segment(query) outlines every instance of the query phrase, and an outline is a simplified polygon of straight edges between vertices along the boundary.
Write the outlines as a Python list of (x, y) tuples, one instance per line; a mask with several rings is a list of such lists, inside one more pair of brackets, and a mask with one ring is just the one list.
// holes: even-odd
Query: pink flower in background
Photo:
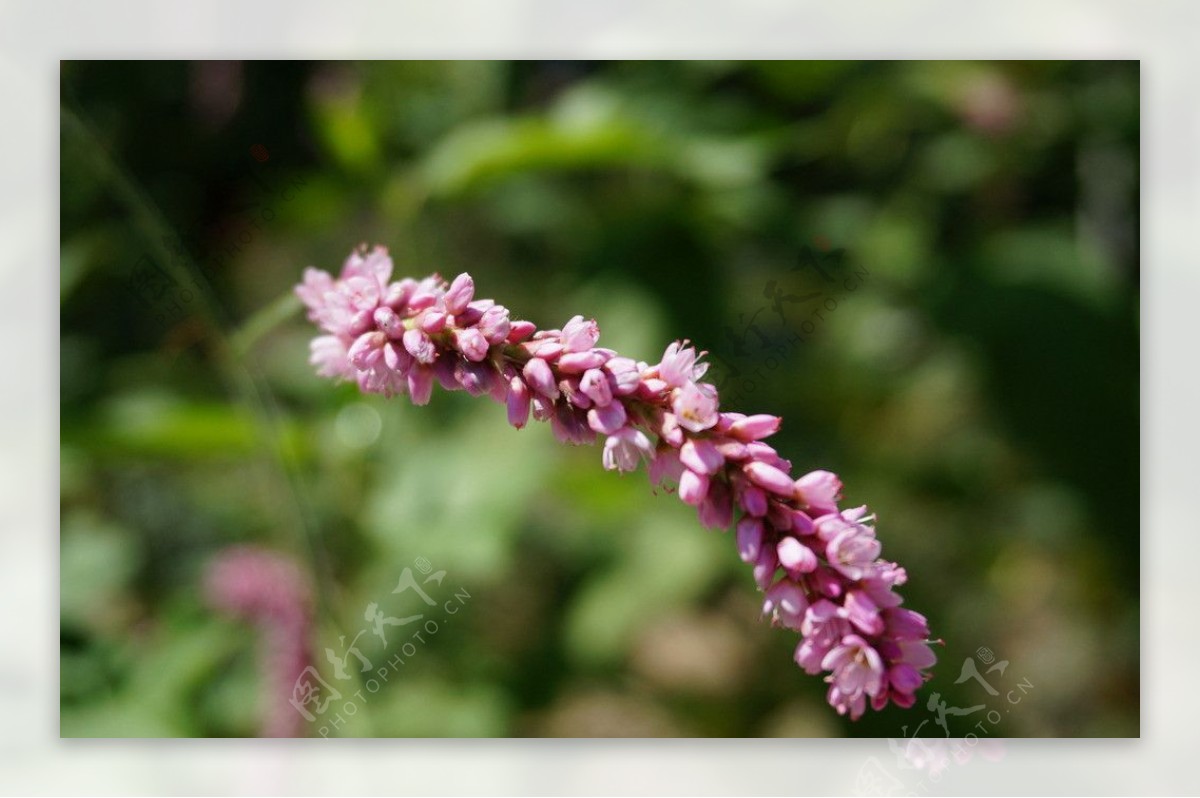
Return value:
[(205, 574), (204, 592), (208, 603), (220, 612), (255, 624), (260, 629), (261, 663), (268, 704), (263, 710), (264, 715), (260, 737), (299, 737), (305, 734), (305, 720), (289, 702), (294, 686), (311, 662), (309, 639), (311, 628), (311, 590), (303, 571), (290, 559), (268, 550), (245, 546), (236, 546), (224, 550), (209, 565)]
[(416, 405), (429, 402), (434, 380), (448, 390), (462, 390), (506, 404), (508, 423), (522, 429), (530, 419), (549, 421), (556, 437), (569, 444), (592, 444), (603, 435), (602, 464), (607, 470), (630, 471), (648, 460), (650, 478), (695, 507), (704, 526), (736, 530), (736, 548), (765, 596), (763, 611), (775, 624), (801, 633), (794, 659), (808, 674), (826, 673), (829, 704), (852, 719), (891, 703), (909, 707), (935, 661), (924, 616), (899, 607), (903, 599), (892, 589), (906, 581), (904, 569), (885, 559), (866, 507), (838, 510), (843, 485), (837, 475), (819, 469), (794, 479), (790, 463), (763, 441), (781, 428), (778, 416), (721, 412), (716, 386), (702, 381), (708, 367), (687, 340), (670, 343), (657, 365), (636, 361), (599, 346), (597, 322), (575, 315), (559, 330), (538, 331), (530, 322), (511, 319), (506, 307), (475, 297), (475, 282), (465, 273), (448, 284), (438, 276), (389, 282), (393, 265), (382, 247), (352, 253), (338, 278), (311, 268), (295, 291), (323, 333), (312, 342), (312, 361), (321, 376), (355, 381), (362, 391), (387, 395), (408, 394)]

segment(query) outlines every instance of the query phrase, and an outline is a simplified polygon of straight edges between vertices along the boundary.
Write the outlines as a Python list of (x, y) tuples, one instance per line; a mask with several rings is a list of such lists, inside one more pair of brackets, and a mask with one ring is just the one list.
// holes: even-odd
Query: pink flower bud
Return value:
[(732, 524), (733, 512), (732, 498), (727, 484), (721, 480), (710, 481), (710, 488), (708, 494), (699, 506), (699, 519), (706, 528), (726, 530)]
[(637, 390), (641, 380), (641, 370), (638, 366), (637, 362), (631, 359), (617, 356), (607, 361), (604, 368), (613, 377), (613, 392), (617, 395), (624, 396), (632, 394)]
[(499, 377), (490, 363), (459, 360), (454, 364), (454, 374), (456, 382), (460, 385), (472, 396), (481, 396), (490, 392), (494, 381)]
[(740, 497), (740, 503), (743, 509), (748, 513), (754, 516), (759, 517), (766, 516), (768, 509), (768, 505), (765, 493), (759, 488), (752, 486), (747, 486), (742, 489)]
[(874, 635), (881, 633), (884, 629), (884, 621), (879, 612), (878, 608), (864, 592), (857, 590), (851, 590), (846, 593), (843, 609), (844, 617), (863, 632)]
[(389, 341), (383, 348), (383, 357), (385, 365), (390, 369), (396, 372), (406, 372), (412, 365), (413, 359), (401, 342), (393, 341)]
[(891, 687), (902, 693), (913, 693), (920, 688), (924, 681), (919, 672), (911, 665), (903, 662), (891, 667), (888, 672), (888, 680)]
[(437, 352), (431, 339), (421, 330), (415, 328), (406, 331), (402, 339), (405, 348), (418, 363), (427, 364), (432, 363), (437, 357)]
[(399, 310), (407, 305), (409, 299), (413, 294), (417, 287), (416, 281), (410, 278), (406, 278), (390, 285), (385, 295), (383, 303), (395, 310)]
[(582, 352), (594, 347), (599, 337), (599, 328), (594, 320), (585, 320), (582, 316), (576, 315), (563, 328), (561, 338), (563, 344), (568, 352)]
[(681, 446), (684, 440), (684, 436), (673, 413), (662, 413), (659, 422), (658, 432), (663, 439), (672, 446), (677, 447)]
[(580, 390), (588, 396), (596, 405), (601, 406), (607, 405), (612, 402), (613, 397), (608, 375), (603, 370), (594, 368), (586, 371), (580, 379)]
[(432, 335), (439, 333), (446, 328), (449, 318), (446, 313), (436, 310), (427, 310), (420, 318), (420, 328), (425, 332)]
[(508, 343), (517, 344), (526, 340), (537, 330), (536, 325), (531, 322), (523, 320), (515, 320), (510, 322), (510, 327), (507, 339)]
[(483, 361), (487, 357), (489, 350), (488, 342), (477, 328), (457, 329), (454, 335), (457, 348), (467, 360), (475, 362)]
[(589, 426), (598, 433), (611, 435), (625, 425), (627, 416), (624, 406), (619, 402), (614, 402), (602, 407), (594, 407), (588, 410), (587, 417)]
[(419, 286), (414, 292), (408, 301), (408, 309), (415, 313), (435, 306), (439, 300), (438, 294), (432, 290)]
[(794, 487), (795, 498), (813, 511), (817, 515), (836, 512), (837, 504), (842, 488), (842, 483), (836, 475), (828, 471), (818, 470), (809, 473), (796, 480)]
[(560, 342), (552, 340), (533, 340), (522, 344), (523, 348), (532, 355), (548, 361), (556, 360), (564, 351), (563, 345)]
[(759, 557), (763, 542), (763, 526), (761, 521), (755, 517), (745, 516), (738, 522), (736, 530), (736, 538), (739, 555), (743, 561), (748, 563), (755, 562)]
[(373, 315), (373, 319), (376, 325), (391, 339), (397, 339), (401, 338), (404, 332), (404, 326), (402, 321), (392, 308), (385, 306), (381, 306), (374, 311)]
[(536, 392), (552, 400), (557, 400), (560, 394), (552, 371), (546, 361), (539, 358), (531, 358), (524, 367), (523, 373), (528, 384)]
[(760, 550), (758, 558), (753, 567), (753, 576), (760, 589), (766, 590), (773, 582), (779, 566), (775, 546), (763, 546)]
[(409, 370), (406, 377), (409, 393), (413, 404), (420, 406), (428, 404), (432, 395), (433, 381), (432, 369), (418, 366)]
[(455, 315), (464, 311), (473, 298), (475, 288), (473, 280), (468, 273), (462, 273), (455, 278), (443, 298), (446, 311), (450, 314)]
[(681, 477), (683, 470), (678, 451), (668, 445), (660, 445), (655, 452), (649, 468), (649, 477), (652, 483), (661, 485), (664, 480), (676, 483)]
[(709, 489), (709, 477), (690, 470), (685, 469), (680, 476), (679, 485), (679, 496), (681, 500), (690, 505), (699, 505), (706, 495)]
[(489, 344), (502, 344), (510, 334), (511, 328), (507, 309), (499, 305), (493, 305), (484, 312), (477, 325), (479, 330)]
[(589, 369), (594, 369), (603, 365), (609, 359), (605, 354), (595, 349), (581, 352), (567, 352), (558, 359), (558, 367), (565, 374), (580, 374)]
[(793, 481), (786, 473), (771, 465), (758, 461), (752, 461), (744, 466), (744, 472), (750, 480), (760, 487), (782, 496), (791, 497), (793, 490)]
[(764, 414), (745, 417), (732, 423), (729, 429), (729, 434), (745, 442), (755, 441), (769, 436), (778, 431), (782, 420), (778, 417)]
[(371, 368), (383, 359), (383, 347), (387, 340), (386, 334), (378, 331), (365, 333), (358, 337), (350, 347), (348, 353), (348, 359), (358, 370), (366, 370)]
[(719, 438), (713, 441), (717, 450), (724, 458), (732, 460), (741, 460), (747, 458), (747, 450), (746, 445), (738, 441), (726, 438)]
[(711, 475), (716, 473), (724, 465), (724, 459), (717, 451), (712, 442), (706, 439), (688, 439), (683, 444), (680, 450), (680, 460), (688, 468), (700, 474)]
[(781, 565), (787, 570), (796, 574), (806, 574), (816, 570), (818, 563), (817, 557), (813, 551), (796, 539), (791, 537), (784, 537), (777, 546), (777, 554)]

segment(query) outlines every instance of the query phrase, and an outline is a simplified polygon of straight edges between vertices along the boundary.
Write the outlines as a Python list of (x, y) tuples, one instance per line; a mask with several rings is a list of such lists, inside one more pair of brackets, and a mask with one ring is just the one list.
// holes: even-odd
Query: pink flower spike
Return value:
[(911, 708), (935, 661), (926, 617), (901, 607), (906, 570), (883, 557), (872, 515), (865, 506), (838, 511), (842, 484), (834, 473), (817, 469), (793, 480), (791, 463), (763, 440), (781, 429), (781, 418), (767, 414), (746, 415), (720, 408), (716, 386), (700, 382), (708, 367), (686, 339), (667, 345), (660, 362), (652, 366), (600, 346), (597, 322), (575, 315), (561, 329), (539, 331), (531, 322), (511, 319), (508, 309), (489, 298), (476, 298), (472, 278), (463, 272), (448, 285), (438, 274), (389, 282), (393, 265), (385, 250), (362, 247), (351, 253), (338, 277), (309, 268), (295, 291), (320, 333), (310, 344), (310, 360), (320, 375), (356, 383), (362, 392), (391, 396), (408, 394), (415, 405), (428, 404), (435, 384), (504, 403), (509, 423), (520, 430), (533, 419), (549, 422), (555, 437), (566, 444), (593, 444), (603, 435), (602, 465), (608, 470), (632, 471), (648, 457), (650, 481), (695, 507), (702, 525), (718, 530), (735, 526), (737, 555), (750, 565), (772, 623), (800, 632), (796, 663), (811, 675), (826, 671), (827, 699), (835, 711), (853, 719), (891, 704)]
[(760, 487), (782, 496), (791, 497), (793, 492), (793, 481), (786, 473), (775, 467), (764, 462), (752, 461), (744, 466), (744, 472), (750, 480)]
[(473, 280), (470, 275), (464, 272), (456, 277), (447, 291), (443, 299), (448, 314), (455, 315), (462, 313), (473, 299), (475, 288)]
[(699, 505), (704, 499), (709, 489), (709, 477), (685, 468), (680, 477), (679, 484), (679, 499), (690, 505)]

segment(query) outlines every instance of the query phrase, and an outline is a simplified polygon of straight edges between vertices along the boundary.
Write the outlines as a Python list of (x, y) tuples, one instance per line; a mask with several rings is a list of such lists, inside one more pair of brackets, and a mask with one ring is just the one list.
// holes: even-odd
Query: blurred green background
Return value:
[[(965, 659), (1008, 661), (988, 682), (1034, 686), (988, 733), (994, 736), (1127, 736), (1139, 734), (1138, 66), (1136, 62), (643, 62), (163, 63), (63, 62), (61, 147), (61, 731), (64, 736), (255, 735), (265, 697), (255, 630), (209, 610), (200, 591), (205, 565), (226, 545), (253, 542), (296, 558), (318, 594), (314, 651), (355, 635), (369, 601), (396, 615), (417, 605), (390, 592), (403, 568), (423, 556), (472, 598), (335, 734), (402, 736), (548, 735), (891, 736), (941, 734), (924, 702), (935, 691), (951, 706), (1010, 709), (971, 679), (956, 684)], [(929, 616), (942, 662), (913, 709), (873, 713), (851, 725), (824, 704), (824, 685), (791, 664), (795, 636), (758, 622), (758, 597), (729, 535), (702, 530), (689, 507), (651, 491), (644, 475), (602, 471), (599, 447), (561, 447), (543, 424), (516, 432), (493, 402), (439, 391), (425, 409), (319, 380), (305, 361), (313, 331), (288, 295), (307, 264), (335, 271), (358, 242), (388, 245), (401, 275), (471, 271), (480, 293), (552, 328), (578, 312), (598, 319), (604, 344), (654, 363), (668, 341), (686, 336), (712, 352), (728, 409), (782, 414), (785, 429), (771, 442), (802, 471), (827, 467), (844, 477), (847, 501), (876, 510), (885, 554), (908, 568), (907, 604)], [(950, 718), (957, 737), (984, 717)]]

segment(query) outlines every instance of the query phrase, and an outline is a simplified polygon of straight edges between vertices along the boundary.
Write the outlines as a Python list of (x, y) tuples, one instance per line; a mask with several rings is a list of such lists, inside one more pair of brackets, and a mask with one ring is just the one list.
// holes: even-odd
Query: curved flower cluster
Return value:
[(261, 631), (261, 665), (264, 680), (268, 685), (269, 704), (265, 707), (261, 737), (297, 737), (305, 735), (304, 719), (289, 702), (294, 686), (311, 662), (309, 639), (311, 628), (311, 592), (303, 571), (291, 560), (271, 551), (247, 546), (233, 546), (221, 552), (208, 567), (205, 574), (205, 595), (209, 604), (225, 614), (255, 623)]
[(890, 702), (909, 708), (934, 661), (925, 617), (905, 608), (894, 589), (906, 581), (905, 569), (880, 558), (881, 547), (865, 507), (839, 509), (841, 483), (834, 474), (818, 470), (793, 479), (790, 464), (763, 440), (779, 430), (781, 418), (720, 411), (716, 387), (701, 381), (708, 367), (686, 340), (669, 345), (658, 365), (639, 362), (598, 346), (597, 323), (577, 315), (560, 329), (538, 331), (533, 323), (511, 319), (508, 310), (488, 299), (475, 299), (472, 277), (463, 273), (448, 284), (437, 276), (391, 282), (392, 263), (384, 248), (363, 249), (349, 256), (338, 278), (310, 267), (296, 291), (325, 334), (312, 341), (312, 361), (320, 375), (356, 381), (365, 393), (408, 394), (416, 405), (428, 403), (434, 380), (450, 391), (461, 389), (506, 403), (509, 423), (520, 429), (532, 417), (549, 422), (560, 441), (588, 445), (603, 435), (603, 467), (629, 472), (648, 460), (651, 481), (676, 487), (681, 500), (696, 507), (703, 525), (719, 529), (736, 528), (737, 549), (765, 595), (764, 612), (776, 624), (800, 632), (795, 661), (810, 674), (826, 673), (830, 705), (857, 720), (869, 705), (878, 710)]

